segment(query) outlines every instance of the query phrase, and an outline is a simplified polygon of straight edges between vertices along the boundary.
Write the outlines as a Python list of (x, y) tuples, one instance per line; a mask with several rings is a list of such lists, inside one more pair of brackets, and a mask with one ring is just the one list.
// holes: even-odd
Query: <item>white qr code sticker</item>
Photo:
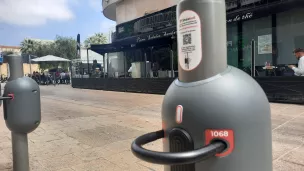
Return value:
[(202, 47), (201, 28), (202, 30), (200, 17), (195, 12), (190, 10), (186, 10), (180, 14), (178, 22), (178, 26), (177, 31), (178, 35), (179, 63), (182, 69), (186, 71), (190, 71), (196, 68), (200, 63), (202, 59)]

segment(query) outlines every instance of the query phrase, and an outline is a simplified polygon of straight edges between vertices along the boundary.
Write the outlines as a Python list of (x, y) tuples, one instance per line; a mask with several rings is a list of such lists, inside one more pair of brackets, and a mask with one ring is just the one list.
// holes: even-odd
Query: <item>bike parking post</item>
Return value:
[(29, 162), (28, 143), (28, 139), (27, 134), (35, 130), (39, 125), (41, 121), (40, 89), (37, 83), (33, 79), (24, 76), (23, 71), (23, 64), (22, 57), (18, 55), (8, 55), (8, 62), (10, 66), (10, 76), (4, 88), (4, 92), (1, 98), (3, 101), (3, 109), (4, 117), (6, 124), (8, 128), (11, 132), (13, 161), (13, 171), (29, 171)]

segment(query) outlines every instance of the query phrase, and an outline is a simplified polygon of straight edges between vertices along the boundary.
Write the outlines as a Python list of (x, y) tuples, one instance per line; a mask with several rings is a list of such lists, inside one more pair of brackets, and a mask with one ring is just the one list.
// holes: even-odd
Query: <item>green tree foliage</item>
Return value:
[(76, 57), (77, 51), (76, 47), (77, 45), (77, 41), (71, 37), (68, 37), (56, 36), (55, 43), (55, 48), (57, 52), (57, 56), (68, 59), (75, 59)]
[(84, 45), (86, 48), (90, 47), (90, 44), (106, 44), (108, 41), (106, 36), (102, 33), (95, 33), (94, 35), (89, 37), (84, 41)]
[[(21, 42), (21, 51), (23, 54), (32, 55), (38, 57), (40, 57), (48, 55), (52, 55), (60, 57), (71, 60), (76, 58), (77, 51), (76, 48), (76, 40), (71, 37), (56, 36), (54, 42), (49, 42), (37, 41), (29, 39), (26, 39)], [(52, 68), (57, 67), (59, 63), (42, 62), (41, 64), (40, 62), (40, 68), (43, 70)], [(67, 62), (59, 64), (66, 69), (68, 66)]]
[(36, 48), (38, 44), (34, 41), (30, 39), (24, 39), (21, 43), (21, 52), (24, 54), (30, 54), (34, 53)]

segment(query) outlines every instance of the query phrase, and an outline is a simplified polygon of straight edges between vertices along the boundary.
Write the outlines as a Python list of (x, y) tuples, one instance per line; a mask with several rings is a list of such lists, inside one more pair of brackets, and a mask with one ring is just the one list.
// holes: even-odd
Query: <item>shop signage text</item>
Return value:
[(252, 16), (254, 16), (252, 12), (247, 12), (249, 13), (246, 13), (242, 15), (236, 15), (236, 16), (232, 18), (228, 18), (227, 21), (227, 23), (238, 22), (239, 21), (248, 20), (252, 18), (254, 17)]
[(145, 36), (138, 36), (136, 41), (139, 42), (148, 41), (146, 40), (151, 40), (164, 37), (171, 36), (175, 35), (176, 33), (176, 31), (168, 31), (170, 32), (165, 31), (163, 32), (149, 34)]

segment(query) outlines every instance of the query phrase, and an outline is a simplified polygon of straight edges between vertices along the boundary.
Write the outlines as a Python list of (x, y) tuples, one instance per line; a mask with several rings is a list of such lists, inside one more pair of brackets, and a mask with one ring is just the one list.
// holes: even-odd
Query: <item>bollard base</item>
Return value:
[(29, 171), (29, 160), (28, 145), (28, 141), (27, 134), (23, 133), (16, 133), (12, 132), (11, 134), (12, 138), (12, 145), (13, 163), (13, 171)]

